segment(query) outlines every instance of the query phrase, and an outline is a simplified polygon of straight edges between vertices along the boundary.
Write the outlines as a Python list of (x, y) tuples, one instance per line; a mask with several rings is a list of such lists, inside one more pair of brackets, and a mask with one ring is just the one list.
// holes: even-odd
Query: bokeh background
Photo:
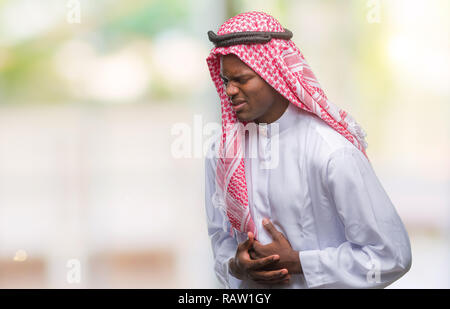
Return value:
[[(207, 234), (204, 204), (204, 157), (196, 152), (209, 138), (202, 130), (208, 123), (219, 123), (219, 101), (209, 77), (205, 60), (211, 47), (205, 32), (217, 29), (227, 19), (241, 12), (259, 10), (269, 13), (294, 33), (294, 41), (301, 49), (330, 99), (351, 113), (368, 133), (368, 154), (376, 172), (407, 228), (412, 243), (413, 261), (411, 271), (388, 288), (450, 288), (449, 208), (450, 204), (449, 0), (363, 0), (341, 1), (313, 0), (292, 1), (122, 0), (0, 0), (0, 288), (220, 288), (214, 274), (212, 254)], [(177, 159), (172, 150), (177, 125), (191, 128), (192, 157)], [(80, 271), (79, 281), (67, 279), (75, 264)]]

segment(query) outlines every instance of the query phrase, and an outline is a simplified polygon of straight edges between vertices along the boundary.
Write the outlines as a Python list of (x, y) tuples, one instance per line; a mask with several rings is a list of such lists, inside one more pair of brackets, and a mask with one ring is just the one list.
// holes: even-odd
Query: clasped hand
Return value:
[(249, 232), (247, 240), (239, 244), (234, 258), (230, 260), (230, 269), (232, 274), (236, 277), (240, 279), (248, 278), (261, 284), (287, 284), (290, 280), (291, 274), (301, 273), (301, 267), (298, 252), (293, 250), (289, 242), (281, 232), (280, 233), (268, 219), (263, 219), (263, 227), (268, 231), (272, 238), (273, 242), (264, 246), (258, 241), (254, 239), (253, 233)]

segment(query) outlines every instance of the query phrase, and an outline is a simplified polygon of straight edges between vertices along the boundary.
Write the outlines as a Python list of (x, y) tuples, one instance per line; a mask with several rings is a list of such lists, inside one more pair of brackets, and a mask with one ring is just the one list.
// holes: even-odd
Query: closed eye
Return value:
[(237, 79), (237, 82), (241, 84), (245, 84), (250, 78), (241, 78)]
[(253, 76), (241, 76), (233, 78), (232, 78), (229, 80), (225, 77), (221, 75), (220, 77), (226, 86), (229, 82), (230, 81), (232, 81), (241, 85), (243, 85), (247, 83)]

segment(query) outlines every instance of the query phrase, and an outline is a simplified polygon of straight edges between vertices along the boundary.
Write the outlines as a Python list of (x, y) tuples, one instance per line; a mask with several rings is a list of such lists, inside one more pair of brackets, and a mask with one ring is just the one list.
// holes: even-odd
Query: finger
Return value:
[(287, 279), (282, 281), (281, 284), (289, 284), (290, 282), (290, 278)]
[(291, 283), (290, 282), (291, 278), (290, 274), (288, 274), (284, 276), (277, 279), (269, 280), (257, 280), (259, 279), (254, 280), (254, 281), (264, 285), (285, 284)]
[(254, 236), (252, 232), (248, 232), (247, 234), (248, 238), (245, 242), (242, 243), (242, 249), (245, 250), (249, 250), (253, 245), (254, 240)]
[(250, 250), (249, 253), (251, 259), (256, 260), (259, 258), (254, 250)]
[(272, 248), (272, 243), (265, 245), (262, 244), (256, 240), (255, 240), (253, 244), (252, 249), (259, 258), (262, 258), (270, 255), (271, 254), (275, 254), (274, 250)]
[(284, 285), (289, 283), (291, 281), (287, 280), (281, 280), (267, 281), (263, 281), (253, 280), (256, 282), (261, 285), (271, 286), (278, 285)]
[(265, 267), (279, 260), (279, 255), (272, 255), (267, 257), (255, 260), (252, 260), (251, 263), (248, 268), (250, 270), (257, 270)]
[(290, 283), (290, 279), (285, 279), (287, 280), (281, 280), (265, 281), (254, 281), (262, 285), (274, 286), (275, 285), (286, 285)]
[(260, 242), (256, 240), (253, 243), (252, 248), (248, 251), (252, 253), (252, 255), (251, 253), (252, 258), (256, 259), (265, 257), (266, 256), (262, 254), (261, 255), (260, 250), (262, 246)]
[(269, 232), (274, 240), (278, 238), (281, 233), (277, 230), (270, 220), (269, 220), (265, 218), (262, 223), (263, 223), (264, 228)]
[(249, 271), (249, 275), (251, 279), (255, 280), (264, 281), (281, 281), (286, 279), (285, 277), (289, 275), (287, 269), (280, 269), (282, 270), (267, 271), (263, 271), (257, 270), (259, 271), (252, 270), (254, 271)]
[(252, 280), (260, 284), (267, 285), (284, 284), (289, 283), (290, 281), (290, 274), (286, 275), (277, 279), (267, 280), (258, 280), (260, 279)]
[(258, 251), (252, 250), (250, 250), (248, 251), (251, 259), (253, 260), (257, 260), (266, 257), (262, 255), (257, 252)]
[(255, 240), (253, 244), (253, 249), (256, 251), (258, 251), (260, 247), (262, 247), (261, 243), (259, 241)]
[(248, 232), (247, 235), (248, 237), (246, 249), (248, 250), (249, 249), (253, 246), (254, 238), (254, 236), (252, 232)]

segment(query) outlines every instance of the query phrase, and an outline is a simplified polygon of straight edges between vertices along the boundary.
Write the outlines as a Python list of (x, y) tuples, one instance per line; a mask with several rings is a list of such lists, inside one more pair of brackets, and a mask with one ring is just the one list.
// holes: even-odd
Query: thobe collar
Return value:
[(259, 124), (258, 129), (259, 133), (267, 137), (267, 138), (271, 138), (274, 133), (275, 135), (277, 131), (273, 129), (272, 124), (278, 124), (278, 130), (278, 134), (282, 133), (283, 131), (292, 126), (298, 121), (297, 116), (299, 108), (293, 104), (289, 102), (288, 106), (280, 118), (279, 118), (270, 124)]

